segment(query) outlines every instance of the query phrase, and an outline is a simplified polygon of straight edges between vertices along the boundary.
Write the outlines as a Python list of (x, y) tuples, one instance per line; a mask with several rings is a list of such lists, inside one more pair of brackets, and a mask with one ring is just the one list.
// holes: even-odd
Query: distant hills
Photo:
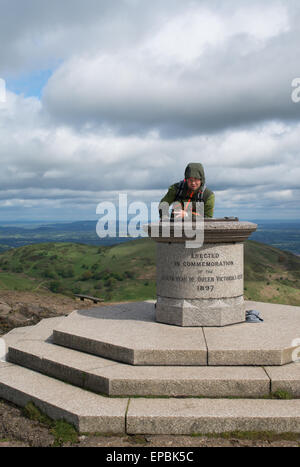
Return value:
[[(155, 243), (148, 238), (144, 238), (110, 246), (99, 246), (80, 243), (60, 242), (42, 243), (14, 248), (0, 254), (0, 289), (8, 289), (36, 291), (46, 289), (68, 295), (76, 293), (82, 293), (102, 297), (107, 301), (140, 300), (155, 298), (156, 292), (155, 278), (156, 272)], [(247, 240), (245, 244), (245, 298), (253, 300), (294, 305), (300, 305), (300, 257), (265, 244)]]
[(16, 248), (27, 245), (39, 243), (56, 242), (75, 242), (93, 245), (110, 245), (125, 242), (131, 240), (131, 238), (113, 238), (107, 237), (103, 238), (99, 238), (96, 232), (97, 221), (75, 221), (77, 222), (62, 223), (58, 223), (42, 225), (31, 224), (17, 225), (0, 226), (0, 253), (11, 248)]
[[(9, 249), (37, 243), (60, 242), (77, 243), (81, 243), (89, 245), (113, 245), (132, 240), (131, 238), (115, 237), (98, 238), (96, 231), (97, 220), (88, 220), (84, 221), (64, 222), (51, 223), (47, 224), (43, 223), (39, 224), (29, 222), (22, 224), (19, 222), (14, 225), (4, 225), (0, 223), (0, 253)], [(258, 224), (258, 230), (251, 235), (251, 240), (271, 245), (280, 249), (289, 251), (295, 254), (300, 254), (300, 221), (269, 221), (253, 221)], [(117, 221), (116, 229), (118, 233), (119, 225)]]

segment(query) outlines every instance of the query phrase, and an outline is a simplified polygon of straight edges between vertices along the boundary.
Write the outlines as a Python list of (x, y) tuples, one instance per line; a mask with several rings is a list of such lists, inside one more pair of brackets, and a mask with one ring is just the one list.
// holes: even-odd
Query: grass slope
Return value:
[[(68, 294), (77, 293), (83, 293), (101, 297), (108, 301), (139, 300), (155, 298), (155, 243), (149, 239), (145, 238), (121, 244), (105, 247), (73, 243), (45, 243), (26, 246), (9, 250), (0, 255), (0, 289), (35, 290), (46, 288), (52, 291)], [(300, 305), (300, 258), (288, 252), (282, 251), (268, 245), (248, 240), (245, 245), (245, 298), (254, 300), (295, 305)]]

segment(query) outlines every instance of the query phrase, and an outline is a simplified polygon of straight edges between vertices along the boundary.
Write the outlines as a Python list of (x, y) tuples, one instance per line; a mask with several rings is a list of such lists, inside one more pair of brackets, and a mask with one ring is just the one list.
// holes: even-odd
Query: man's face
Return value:
[(187, 179), (187, 184), (189, 189), (193, 191), (195, 191), (200, 188), (201, 184), (201, 179), (198, 179), (196, 178), (191, 177)]

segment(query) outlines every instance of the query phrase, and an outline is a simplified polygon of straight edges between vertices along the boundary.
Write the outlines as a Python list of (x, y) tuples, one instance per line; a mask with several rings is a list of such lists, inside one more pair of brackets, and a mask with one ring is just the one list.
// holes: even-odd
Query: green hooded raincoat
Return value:
[[(183, 209), (184, 202), (192, 201), (193, 205), (193, 211), (195, 210), (195, 206), (197, 194), (200, 189), (202, 192), (205, 185), (205, 174), (204, 169), (201, 163), (189, 163), (185, 170), (185, 180), (191, 177), (201, 179), (201, 185), (198, 191), (192, 192), (188, 188), (187, 184), (185, 181), (183, 192), (180, 201)], [(208, 218), (212, 218), (214, 209), (215, 197), (214, 193), (206, 187), (203, 194), (204, 210), (204, 216)], [(169, 187), (167, 194), (161, 199), (160, 203), (167, 202), (169, 206), (173, 204), (175, 200), (176, 196), (177, 190), (181, 182), (177, 182)]]

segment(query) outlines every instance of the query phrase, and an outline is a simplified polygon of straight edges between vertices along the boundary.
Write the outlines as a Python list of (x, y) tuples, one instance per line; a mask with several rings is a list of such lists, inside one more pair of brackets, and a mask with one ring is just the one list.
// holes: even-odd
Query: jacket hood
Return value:
[(191, 177), (199, 179), (201, 179), (201, 186), (202, 188), (205, 184), (205, 174), (203, 166), (201, 163), (189, 163), (186, 168), (185, 171), (185, 179), (187, 179)]

